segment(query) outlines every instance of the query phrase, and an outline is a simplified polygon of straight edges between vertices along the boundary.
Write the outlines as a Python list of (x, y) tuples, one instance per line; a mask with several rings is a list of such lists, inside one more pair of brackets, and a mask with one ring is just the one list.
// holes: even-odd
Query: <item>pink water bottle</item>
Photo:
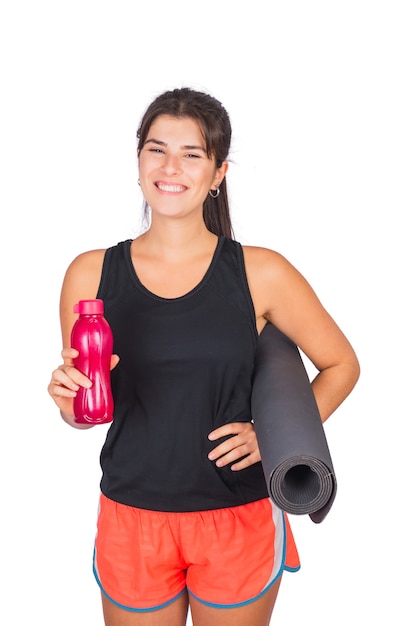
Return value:
[(74, 307), (74, 312), (79, 314), (71, 332), (71, 346), (79, 351), (79, 355), (74, 361), (75, 367), (88, 377), (92, 383), (91, 389), (80, 387), (74, 400), (73, 408), (76, 422), (86, 424), (100, 424), (112, 421), (114, 405), (110, 380), (110, 362), (113, 349), (113, 336), (110, 326), (104, 316), (104, 304), (102, 300), (96, 299), (92, 300), (80, 300)]

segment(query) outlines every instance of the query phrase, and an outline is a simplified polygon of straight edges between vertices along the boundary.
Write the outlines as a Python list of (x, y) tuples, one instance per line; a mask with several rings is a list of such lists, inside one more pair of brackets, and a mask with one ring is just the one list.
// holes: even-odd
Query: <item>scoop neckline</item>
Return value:
[(199, 291), (207, 282), (214, 268), (225, 238), (220, 235), (217, 240), (213, 255), (209, 265), (205, 273), (199, 282), (190, 290), (182, 295), (171, 298), (164, 297), (157, 294), (148, 289), (141, 281), (135, 269), (132, 258), (131, 251), (131, 246), (134, 239), (130, 239), (125, 242), (125, 256), (132, 279), (136, 287), (150, 297), (157, 300), (167, 302), (177, 302), (189, 298)]

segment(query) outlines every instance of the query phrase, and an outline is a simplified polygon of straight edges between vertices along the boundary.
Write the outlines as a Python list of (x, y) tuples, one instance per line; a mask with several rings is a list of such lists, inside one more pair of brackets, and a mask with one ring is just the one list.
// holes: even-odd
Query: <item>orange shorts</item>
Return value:
[(150, 511), (119, 504), (101, 495), (94, 555), (94, 573), (104, 595), (121, 608), (136, 612), (156, 610), (174, 601), (187, 589), (196, 599), (208, 605), (222, 608), (239, 606), (257, 600), (281, 575), (283, 570), (296, 571), (301, 566), (287, 516), (272, 503), (268, 498), (237, 507), (196, 512), (170, 513)]

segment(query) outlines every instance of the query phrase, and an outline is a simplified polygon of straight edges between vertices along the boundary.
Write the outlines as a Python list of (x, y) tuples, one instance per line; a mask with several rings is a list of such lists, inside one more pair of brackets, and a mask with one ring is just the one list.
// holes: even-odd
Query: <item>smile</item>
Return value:
[(182, 192), (186, 190), (186, 187), (182, 185), (176, 184), (169, 184), (157, 182), (156, 184), (157, 188), (161, 190), (161, 191), (173, 193), (178, 193)]

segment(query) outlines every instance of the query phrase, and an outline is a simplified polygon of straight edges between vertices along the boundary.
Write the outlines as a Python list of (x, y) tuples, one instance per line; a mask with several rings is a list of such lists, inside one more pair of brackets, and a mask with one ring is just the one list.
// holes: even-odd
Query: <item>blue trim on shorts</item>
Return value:
[(186, 586), (184, 589), (171, 599), (159, 605), (153, 607), (145, 608), (133, 608), (122, 604), (117, 602), (110, 596), (107, 593), (104, 589), (98, 575), (97, 571), (95, 567), (95, 550), (94, 548), (93, 561), (93, 573), (97, 583), (98, 584), (103, 595), (113, 604), (119, 608), (130, 612), (139, 613), (143, 613), (152, 612), (163, 608), (170, 605), (183, 595), (186, 590)]
[(246, 606), (258, 600), (271, 589), (271, 588), (281, 577), (284, 571), (295, 572), (299, 570), (300, 566), (296, 567), (298, 568), (282, 567), (276, 577), (271, 582), (261, 593), (254, 597), (242, 602), (234, 604), (218, 604), (211, 602), (206, 601), (202, 599), (197, 596), (188, 588), (188, 593), (195, 599), (202, 604), (211, 608), (226, 609), (238, 608), (241, 607)]
[(203, 600), (197, 596), (189, 589), (188, 590), (189, 594), (199, 602), (204, 605), (209, 607), (221, 609), (229, 609), (242, 607), (251, 604), (259, 599), (278, 581), (282, 574), (282, 570), (268, 586), (261, 593), (254, 597), (249, 599), (249, 600), (234, 604), (218, 604), (210, 602)]
[(285, 566), (286, 553), (287, 547), (287, 529), (284, 511), (282, 511), (283, 524), (284, 532), (284, 545), (282, 563), (280, 571), (281, 576), (284, 571), (288, 571), (290, 573), (294, 573), (300, 570), (301, 566), (301, 564), (300, 563), (297, 567), (293, 567)]
[(284, 516), (284, 512), (282, 512), (283, 532), (284, 535), (283, 540), (283, 548), (281, 564), (278, 574), (274, 578), (266, 588), (261, 591), (258, 595), (245, 601), (234, 604), (218, 604), (206, 601), (200, 598), (196, 595), (188, 588), (189, 594), (199, 602), (204, 605), (209, 607), (221, 609), (236, 608), (242, 607), (250, 604), (260, 599), (264, 594), (268, 592), (271, 588), (281, 577), (284, 571), (287, 571), (291, 573), (297, 572), (301, 566), (295, 567), (296, 568), (285, 566), (286, 551), (287, 547), (286, 525)]

